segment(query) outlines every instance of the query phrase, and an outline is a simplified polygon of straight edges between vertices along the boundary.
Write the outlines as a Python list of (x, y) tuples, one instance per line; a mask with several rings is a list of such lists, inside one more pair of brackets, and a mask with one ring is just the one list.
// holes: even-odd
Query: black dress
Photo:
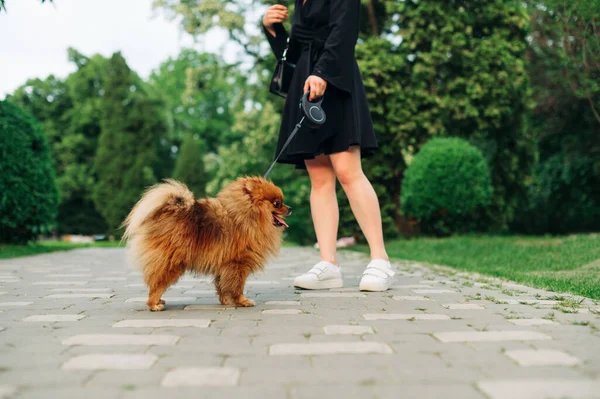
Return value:
[[(346, 151), (351, 146), (360, 145), (362, 157), (372, 154), (378, 148), (362, 80), (354, 53), (359, 31), (359, 22), (360, 0), (308, 0), (303, 4), (303, 0), (297, 0), (293, 18), (287, 59), (296, 65), (286, 101), (280, 129), (276, 155), (280, 151), (284, 143), (302, 116), (299, 105), (306, 79), (312, 74), (322, 78), (328, 83), (324, 96), (323, 105), (327, 118), (325, 123), (317, 129), (311, 129), (305, 123), (279, 159), (280, 163), (295, 164), (297, 168), (305, 169), (304, 160), (311, 159), (320, 154), (329, 154)], [(280, 59), (286, 46), (288, 35), (282, 24), (274, 24), (275, 38), (265, 28), (264, 30), (275, 56)]]

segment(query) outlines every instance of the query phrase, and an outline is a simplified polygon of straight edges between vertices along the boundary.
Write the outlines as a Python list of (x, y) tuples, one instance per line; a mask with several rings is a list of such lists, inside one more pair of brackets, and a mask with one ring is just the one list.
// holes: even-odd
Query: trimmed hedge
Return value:
[(490, 203), (492, 192), (490, 173), (485, 159), (478, 149), (463, 139), (455, 138), (436, 138), (425, 144), (413, 159), (405, 174), (402, 186), (401, 203), (404, 214), (418, 218), (422, 232), (443, 235), (459, 232), (465, 232), (472, 229), (477, 211), (481, 210)]
[(55, 175), (45, 134), (35, 119), (17, 106), (6, 101), (0, 101), (0, 242), (17, 243), (22, 243), (35, 238), (37, 234), (46, 232), (55, 220), (57, 214), (58, 198), (58, 192), (55, 179)]

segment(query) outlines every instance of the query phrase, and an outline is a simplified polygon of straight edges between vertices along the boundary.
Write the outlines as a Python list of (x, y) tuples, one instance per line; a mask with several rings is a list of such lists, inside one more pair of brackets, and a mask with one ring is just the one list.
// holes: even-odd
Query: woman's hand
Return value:
[(288, 18), (288, 11), (286, 7), (282, 5), (277, 4), (268, 8), (266, 12), (263, 17), (262, 23), (271, 35), (275, 36), (275, 32), (273, 28), (273, 24), (277, 23), (281, 23)]
[(314, 75), (310, 75), (307, 79), (304, 86), (303, 93), (310, 89), (309, 102), (316, 98), (322, 97), (324, 94), (327, 87), (327, 82), (323, 79)]

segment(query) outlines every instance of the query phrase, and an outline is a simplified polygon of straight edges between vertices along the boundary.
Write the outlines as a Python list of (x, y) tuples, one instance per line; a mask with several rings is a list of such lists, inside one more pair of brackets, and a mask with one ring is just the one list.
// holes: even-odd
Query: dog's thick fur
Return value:
[(196, 199), (191, 191), (182, 183), (172, 180), (167, 180), (148, 189), (129, 214), (124, 223), (125, 230), (124, 239), (128, 240), (130, 262), (142, 269), (145, 282), (149, 288), (148, 308), (152, 311), (160, 311), (164, 309), (163, 293), (187, 271), (214, 276), (216, 291), (221, 303), (239, 306), (253, 306), (254, 302), (244, 297), (243, 293), (246, 280), (251, 273), (261, 270), (269, 257), (279, 253), (284, 223), (282, 217), (291, 214), (291, 208), (283, 204), (283, 192), (270, 182), (258, 177), (240, 178), (221, 191), (216, 198)]

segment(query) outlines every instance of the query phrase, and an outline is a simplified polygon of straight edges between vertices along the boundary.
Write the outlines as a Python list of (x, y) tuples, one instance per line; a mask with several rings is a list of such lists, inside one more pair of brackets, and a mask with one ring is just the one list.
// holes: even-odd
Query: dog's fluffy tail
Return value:
[(145, 191), (141, 198), (131, 211), (123, 223), (122, 227), (126, 229), (122, 240), (131, 240), (136, 234), (140, 232), (144, 223), (153, 212), (162, 206), (167, 204), (179, 207), (183, 209), (191, 209), (194, 205), (196, 201), (193, 193), (189, 190), (185, 184), (171, 179), (167, 179), (162, 183), (156, 184)]

